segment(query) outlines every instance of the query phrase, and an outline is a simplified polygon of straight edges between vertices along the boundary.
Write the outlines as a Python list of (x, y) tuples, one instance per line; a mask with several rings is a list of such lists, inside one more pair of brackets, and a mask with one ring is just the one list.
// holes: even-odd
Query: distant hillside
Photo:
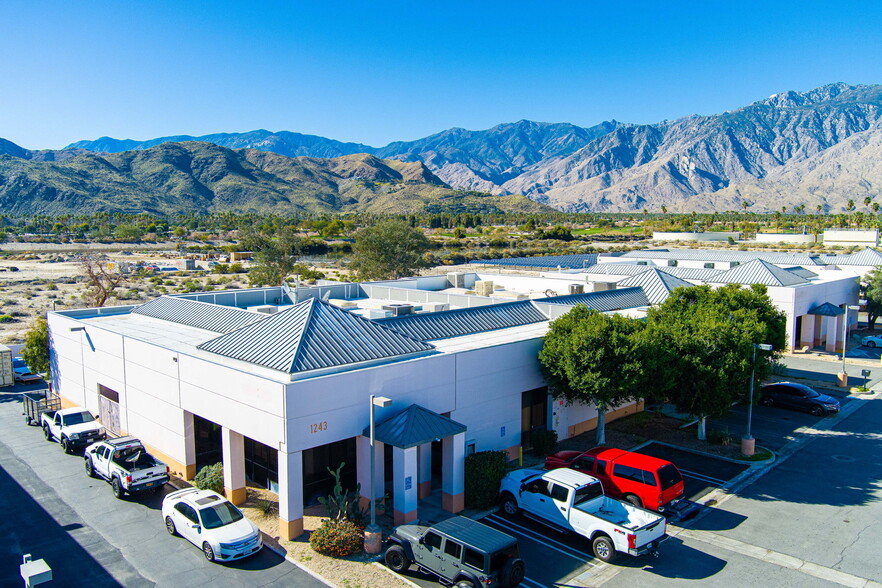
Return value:
[(421, 163), (383, 160), (364, 154), (325, 159), (286, 156), (252, 149), (234, 150), (203, 142), (168, 142), (142, 150), (105, 154), (82, 151), (51, 152), (72, 155), (59, 161), (39, 157), (41, 152), (14, 153), (17, 146), (5, 141), (0, 147), (8, 154), (0, 155), (0, 208), (6, 212), (58, 214), (98, 210), (136, 212), (167, 213), (221, 211), (282, 213), (356, 211), (410, 213), (429, 209), (462, 210), (542, 211), (547, 208), (520, 196), (496, 196), (462, 193), (447, 186)]

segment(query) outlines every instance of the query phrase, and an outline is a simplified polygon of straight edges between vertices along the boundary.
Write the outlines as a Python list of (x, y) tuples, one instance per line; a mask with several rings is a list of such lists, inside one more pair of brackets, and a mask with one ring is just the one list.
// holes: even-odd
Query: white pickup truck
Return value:
[(121, 499), (125, 494), (149, 490), (156, 491), (169, 481), (169, 469), (167, 465), (157, 460), (149, 454), (137, 438), (127, 436), (93, 443), (86, 450), (84, 455), (86, 472), (90, 476), (103, 478), (111, 483), (114, 495)]
[(85, 446), (105, 438), (105, 430), (89, 411), (77, 408), (70, 408), (61, 410), (44, 412), (39, 418), (47, 441), (58, 440), (65, 453), (71, 453), (77, 448)]
[(657, 555), (658, 544), (666, 538), (666, 522), (663, 516), (604, 495), (600, 481), (589, 475), (571, 469), (557, 469), (549, 471), (523, 469), (509, 473), (501, 482), (500, 497), (503, 514), (513, 516), (521, 511), (531, 518), (562, 531), (573, 531), (590, 539), (595, 556), (605, 562), (613, 562), (618, 551), (636, 556), (650, 553)]

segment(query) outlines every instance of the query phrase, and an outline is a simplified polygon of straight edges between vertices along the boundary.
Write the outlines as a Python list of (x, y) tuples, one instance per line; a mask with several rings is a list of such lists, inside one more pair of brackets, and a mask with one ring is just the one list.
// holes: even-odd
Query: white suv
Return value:
[(194, 488), (188, 488), (167, 494), (162, 502), (162, 512), (167, 530), (173, 536), (179, 534), (195, 545), (201, 548), (206, 559), (210, 561), (229, 561), (239, 559), (256, 553), (262, 548), (262, 540), (260, 532), (256, 525), (246, 518), (239, 509), (216, 492)]

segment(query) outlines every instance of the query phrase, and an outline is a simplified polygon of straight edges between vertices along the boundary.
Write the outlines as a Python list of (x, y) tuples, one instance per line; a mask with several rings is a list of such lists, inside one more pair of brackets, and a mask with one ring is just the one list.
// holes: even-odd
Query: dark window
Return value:
[(637, 261), (636, 264), (637, 265), (645, 266), (648, 265), (648, 261)]
[(470, 548), (466, 547), (463, 559), (463, 563), (472, 567), (483, 572), (484, 566), (484, 555)]
[(532, 432), (538, 430), (547, 430), (548, 398), (548, 391), (547, 387), (542, 387), (522, 393), (521, 442), (522, 447), (527, 450), (532, 448)]
[(674, 465), (670, 464), (661, 467), (658, 471), (658, 475), (661, 485), (662, 490), (666, 490), (683, 480), (680, 473)]
[(735, 261), (737, 262), (731, 262), (730, 267), (730, 269), (735, 267), (741, 264), (740, 263), (740, 262)]
[(100, 384), (98, 386), (98, 391), (99, 395), (103, 396), (114, 402), (119, 403), (119, 393)]
[(668, 260), (667, 265), (670, 267), (677, 267), (679, 261), (671, 259), (673, 260)]
[(203, 526), (207, 529), (215, 529), (238, 521), (243, 518), (243, 514), (234, 506), (230, 503), (225, 501), (219, 502), (214, 505), (200, 510), (200, 514), (203, 522)]
[(803, 395), (802, 391), (793, 388), (785, 387), (780, 387), (779, 393), (789, 396), (798, 397), (802, 397)]
[(621, 464), (614, 464), (613, 475), (620, 478), (641, 483), (644, 483), (642, 470)]
[(642, 470), (643, 482), (644, 483), (650, 486), (657, 486), (656, 480), (652, 471)]
[(715, 268), (715, 264), (712, 262), (706, 262), (708, 263), (704, 263), (704, 268), (707, 269), (713, 269)]
[(573, 461), (573, 468), (580, 470), (588, 471), (588, 472), (592, 471), (595, 459), (593, 456), (582, 456)]
[(597, 473), (600, 474), (605, 474), (606, 472), (606, 466), (607, 462), (604, 460), (598, 460), (597, 465)]
[(184, 503), (177, 503), (174, 508), (179, 512), (187, 519), (194, 523), (198, 523), (198, 520), (195, 509)]
[[(304, 504), (308, 505), (317, 503), (319, 497), (325, 497), (333, 492), (335, 481), (328, 469), (335, 470), (343, 464), (341, 472), (341, 483), (344, 490), (354, 491), (357, 483), (356, 466), (356, 440), (354, 436), (350, 438), (309, 449), (303, 451), (303, 466)], [(384, 451), (388, 455), (391, 463), (392, 452), (392, 446), (386, 443)], [(385, 465), (385, 475), (390, 476), (393, 471), (392, 463)]]
[(578, 505), (596, 498), (603, 495), (602, 485), (598, 482), (597, 482), (579, 488), (576, 490), (573, 503), (574, 505)]
[(551, 484), (551, 498), (557, 501), (563, 502), (567, 502), (569, 492), (568, 489), (564, 487), (557, 484)]
[(436, 533), (432, 532), (428, 532), (425, 536), (425, 545), (430, 548), (435, 549), (440, 549), (442, 541), (442, 537)]
[(95, 419), (90, 412), (81, 412), (80, 413), (76, 413), (64, 415), (63, 419), (64, 421), (64, 425), (67, 426), (86, 423), (95, 421)]
[(526, 487), (525, 491), (533, 493), (538, 493), (544, 495), (548, 495), (548, 483), (541, 479), (537, 479), (528, 483)]
[(246, 479), (264, 488), (278, 490), (278, 451), (258, 442), (246, 437), (244, 441), (245, 474)]
[(444, 553), (458, 560), (459, 560), (462, 552), (462, 545), (451, 540), (447, 538), (444, 551)]

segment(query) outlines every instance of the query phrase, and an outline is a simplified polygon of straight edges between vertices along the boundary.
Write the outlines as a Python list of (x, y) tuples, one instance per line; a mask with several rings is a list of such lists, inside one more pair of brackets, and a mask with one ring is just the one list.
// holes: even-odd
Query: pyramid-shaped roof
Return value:
[(132, 313), (195, 327), (219, 333), (228, 333), (242, 327), (265, 319), (267, 315), (235, 307), (224, 306), (172, 296), (163, 295), (134, 309)]
[(829, 302), (826, 302), (809, 310), (807, 314), (821, 316), (830, 316), (830, 317), (842, 315), (845, 313), (844, 309)]
[(627, 278), (619, 282), (617, 286), (626, 287), (638, 287), (642, 288), (644, 293), (651, 304), (659, 304), (665, 301), (669, 296), (671, 291), (678, 287), (690, 287), (694, 285), (657, 268), (651, 268), (638, 275)]
[(755, 259), (749, 262), (739, 265), (714, 277), (710, 281), (716, 283), (730, 284), (732, 283), (748, 285), (757, 284), (763, 284), (769, 286), (789, 286), (806, 283), (808, 280), (795, 274), (761, 259)]
[[(403, 449), (407, 449), (428, 443), (436, 439), (442, 439), (466, 431), (466, 426), (451, 419), (418, 405), (414, 404), (398, 414), (375, 424), (375, 440)], [(369, 436), (371, 428), (367, 427), (363, 432), (364, 436)]]
[(434, 346), (421, 342), (314, 298), (310, 298), (283, 312), (201, 344), (199, 349), (289, 373), (295, 373), (431, 351)]

